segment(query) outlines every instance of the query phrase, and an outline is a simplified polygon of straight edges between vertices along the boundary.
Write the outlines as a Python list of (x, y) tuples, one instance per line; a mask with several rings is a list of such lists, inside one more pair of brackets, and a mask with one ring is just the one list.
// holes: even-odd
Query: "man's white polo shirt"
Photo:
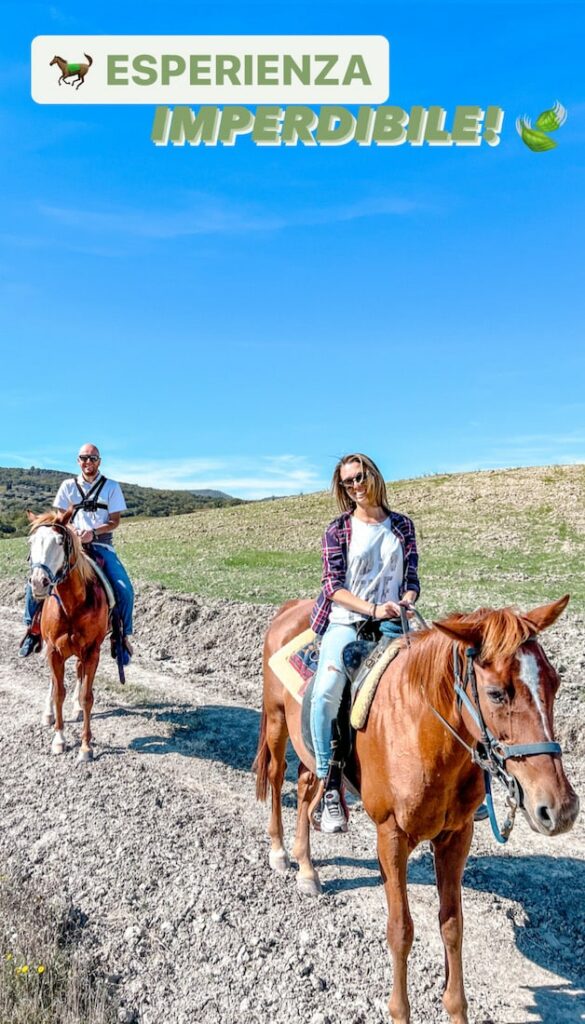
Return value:
[[(97, 498), (98, 503), (106, 504), (108, 508), (98, 508), (94, 513), (81, 509), (76, 513), (73, 523), (77, 531), (92, 530), (107, 523), (111, 513), (122, 512), (127, 508), (120, 485), (114, 481), (107, 479)], [(53, 506), (56, 508), (66, 510), (71, 504), (75, 505), (82, 501), (75, 478), (63, 480), (54, 499)], [(85, 496), (93, 488), (97, 489), (97, 481), (86, 482), (81, 475), (77, 479), (77, 484)]]

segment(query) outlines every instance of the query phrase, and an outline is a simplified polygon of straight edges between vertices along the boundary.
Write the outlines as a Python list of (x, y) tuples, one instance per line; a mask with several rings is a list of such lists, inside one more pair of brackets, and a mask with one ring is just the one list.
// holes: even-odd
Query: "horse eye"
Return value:
[(506, 699), (506, 695), (505, 691), (498, 689), (493, 689), (493, 688), (486, 691), (489, 700), (495, 704), (501, 705), (505, 703)]

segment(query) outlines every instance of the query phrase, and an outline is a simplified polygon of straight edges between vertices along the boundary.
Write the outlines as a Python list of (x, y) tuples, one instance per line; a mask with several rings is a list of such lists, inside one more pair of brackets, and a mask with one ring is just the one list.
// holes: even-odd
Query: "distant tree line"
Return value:
[[(25, 511), (42, 512), (50, 508), (60, 483), (73, 474), (33, 467), (27, 469), (0, 467), (0, 539), (25, 534), (29, 528)], [(199, 491), (168, 490), (142, 487), (133, 484), (121, 483), (128, 508), (127, 516), (162, 517), (193, 512), (201, 509), (239, 504), (241, 500), (218, 491), (203, 490)]]

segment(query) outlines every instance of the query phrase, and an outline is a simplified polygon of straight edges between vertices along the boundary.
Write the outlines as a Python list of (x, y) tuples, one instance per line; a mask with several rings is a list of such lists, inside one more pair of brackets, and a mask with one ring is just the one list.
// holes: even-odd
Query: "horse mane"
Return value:
[(34, 533), (40, 527), (57, 525), (66, 529), (71, 541), (75, 567), (84, 583), (92, 582), (95, 578), (95, 573), (90, 560), (86, 554), (79, 537), (75, 530), (69, 526), (69, 510), (52, 510), (36, 516), (32, 522), (29, 534)]
[[(408, 673), (410, 686), (423, 690), (426, 697), (442, 715), (446, 715), (452, 706), (454, 694), (454, 673), (453, 650), (454, 640), (435, 627), (410, 634), (410, 646), (406, 647), (406, 641), (401, 642), (408, 652)], [(456, 633), (460, 630), (465, 635), (476, 636), (475, 643), (479, 649), (478, 660), (490, 663), (499, 658), (511, 658), (523, 643), (534, 636), (536, 630), (518, 611), (510, 607), (501, 609), (481, 608), (469, 614), (453, 613), (440, 622)], [(466, 649), (471, 641), (457, 643), (462, 666)]]

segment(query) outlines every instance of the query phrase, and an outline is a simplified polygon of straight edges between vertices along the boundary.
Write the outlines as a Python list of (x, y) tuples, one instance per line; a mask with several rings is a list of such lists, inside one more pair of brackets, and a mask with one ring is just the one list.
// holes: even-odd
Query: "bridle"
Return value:
[(63, 549), (64, 551), (64, 561), (62, 566), (57, 573), (54, 573), (50, 567), (44, 563), (40, 562), (31, 562), (31, 571), (37, 568), (43, 571), (50, 581), (50, 586), (48, 590), (48, 596), (52, 595), (53, 590), (67, 577), (76, 564), (76, 562), (73, 558), (73, 541), (69, 530), (67, 526), (56, 523), (47, 523), (42, 525), (62, 534), (64, 539)]
[[(458, 643), (453, 643), (454, 685), (458, 709), (465, 708), (478, 728), (480, 736), (477, 746), (470, 746), (437, 709), (430, 705), (433, 712), (459, 743), (469, 752), (471, 759), (484, 773), (487, 807), (494, 836), (499, 843), (506, 843), (513, 827), (516, 810), (523, 807), (523, 793), (520, 784), (505, 768), (508, 759), (546, 754), (563, 754), (559, 743), (550, 741), (522, 744), (507, 744), (495, 737), (487, 727), (481, 707), (474, 664), (474, 659), (479, 656), (480, 650), (475, 647), (468, 647), (465, 652), (465, 673), (462, 679)], [(494, 777), (506, 786), (508, 812), (502, 828), (498, 826), (493, 805), (491, 781)], [(470, 689), (473, 701), (467, 693)]]

